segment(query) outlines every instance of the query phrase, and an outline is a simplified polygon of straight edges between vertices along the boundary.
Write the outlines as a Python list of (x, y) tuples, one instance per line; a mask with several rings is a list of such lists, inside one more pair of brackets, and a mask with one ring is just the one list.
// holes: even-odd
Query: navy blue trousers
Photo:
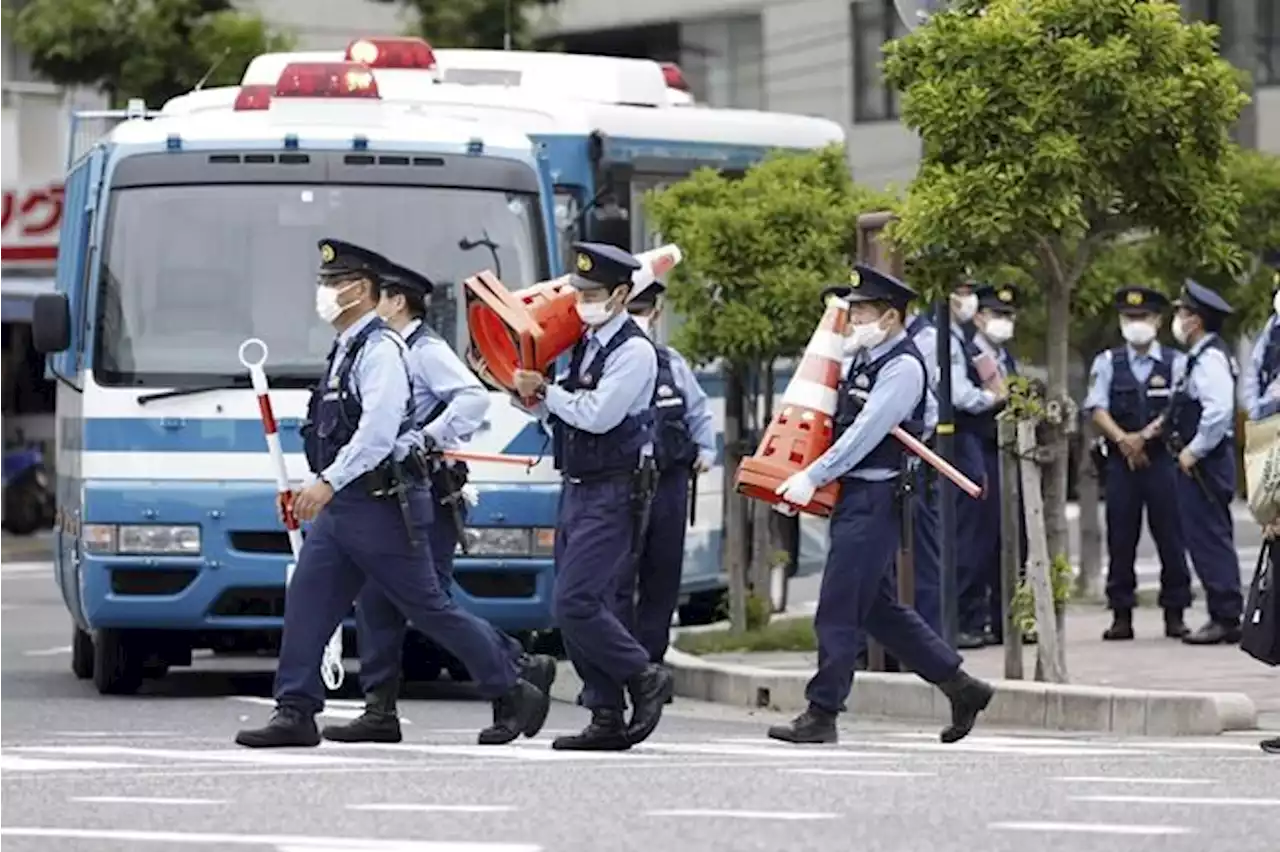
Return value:
[(632, 628), (633, 635), (645, 649), (651, 662), (662, 662), (669, 645), (672, 617), (678, 605), (684, 556), (684, 545), (687, 526), (690, 472), (687, 468), (662, 472), (652, 502), (650, 518), (643, 551), (631, 575), (625, 576), (618, 590), (618, 611)]
[(891, 570), (901, 535), (896, 483), (845, 479), (830, 524), (830, 546), (820, 589), (814, 625), (818, 641), (818, 669), (805, 690), (810, 704), (834, 714), (840, 711), (852, 685), (861, 637), (864, 630), (905, 667), (931, 683), (940, 683), (957, 674), (962, 660), (912, 609), (898, 603)]
[(412, 548), (397, 502), (372, 498), (353, 487), (339, 491), (311, 525), (286, 595), (284, 627), (274, 692), (277, 701), (313, 714), (323, 709), (324, 692), (319, 669), (326, 642), (366, 585), (383, 596), (402, 617), (410, 621), (432, 641), (458, 658), (468, 668), (484, 698), (496, 698), (513, 687), (519, 675), (519, 661), (501, 635), (490, 625), (458, 607), (443, 588), (432, 562), (430, 535), (434, 517), (432, 497), (426, 488), (412, 493), (409, 503), (419, 545)]
[[(988, 617), (985, 590), (986, 579), (983, 566), (977, 562), (981, 554), (974, 540), (982, 527), (985, 496), (976, 500), (957, 490), (954, 495), (956, 524), (955, 545), (956, 550), (955, 559), (957, 583), (959, 631), (969, 633), (981, 633)], [(987, 478), (980, 440), (976, 435), (957, 431), (954, 441), (954, 465), (971, 480), (985, 486)]]
[(624, 689), (626, 682), (642, 672), (649, 664), (649, 652), (633, 637), (618, 608), (619, 587), (633, 577), (630, 554), (633, 525), (630, 478), (621, 477), (597, 482), (575, 483), (565, 480), (561, 491), (555, 543), (556, 576), (553, 609), (567, 654), (584, 684), (584, 705), (591, 709), (625, 709)]
[[(965, 508), (973, 513), (967, 520), (972, 522), (967, 538), (966, 573), (961, 581), (961, 611), (960, 622), (965, 632), (980, 633), (988, 624), (998, 638), (1003, 632), (1003, 597), (1000, 566), (1002, 545), (1001, 522), (1002, 493), (999, 469), (999, 452), (994, 444), (977, 441), (983, 462), (984, 494), (976, 501), (962, 494), (956, 499), (973, 506)], [(1023, 574), (1027, 549), (1025, 522), (1020, 497), (1018, 510), (1020, 546), (1019, 577)]]
[(1179, 471), (1177, 477), (1177, 495), (1183, 534), (1191, 562), (1206, 594), (1208, 612), (1212, 619), (1228, 624), (1239, 624), (1243, 605), (1238, 557), (1234, 545), (1234, 527), (1230, 509), (1236, 488), (1234, 441), (1226, 439), (1196, 465), (1200, 481)]
[(1114, 451), (1108, 455), (1105, 490), (1105, 512), (1109, 565), (1106, 584), (1107, 605), (1113, 610), (1130, 610), (1135, 607), (1137, 582), (1135, 568), (1136, 553), (1141, 531), (1144, 507), (1147, 513), (1147, 523), (1161, 563), (1159, 606), (1166, 609), (1184, 610), (1191, 605), (1190, 575), (1186, 559), (1178, 507), (1178, 478), (1182, 476), (1173, 457), (1162, 449), (1151, 448), (1149, 466), (1132, 471), (1121, 453)]

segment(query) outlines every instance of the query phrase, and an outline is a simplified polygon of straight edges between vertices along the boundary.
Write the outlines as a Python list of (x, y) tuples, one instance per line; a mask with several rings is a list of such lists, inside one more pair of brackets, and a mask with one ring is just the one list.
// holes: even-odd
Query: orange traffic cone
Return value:
[[(760, 446), (753, 457), (742, 462), (737, 473), (735, 490), (750, 498), (776, 505), (783, 499), (774, 492), (787, 478), (809, 466), (829, 449), (834, 439), (834, 418), (842, 366), (842, 341), (846, 330), (848, 303), (831, 297), (821, 320), (806, 349), (802, 360), (785, 391), (780, 410), (766, 431)], [(839, 490), (839, 484), (834, 482), (818, 489), (808, 506), (800, 507), (800, 511), (826, 518), (833, 511)]]
[[(585, 329), (576, 309), (576, 292), (568, 275), (511, 292), (490, 272), (485, 271), (465, 280), (467, 291), (467, 315), (471, 344), (467, 360), (482, 380), (495, 387), (514, 393), (514, 373), (518, 368), (543, 372), (580, 339)], [(682, 257), (678, 246), (667, 245), (635, 255), (642, 267), (633, 274), (633, 296), (670, 270)]]

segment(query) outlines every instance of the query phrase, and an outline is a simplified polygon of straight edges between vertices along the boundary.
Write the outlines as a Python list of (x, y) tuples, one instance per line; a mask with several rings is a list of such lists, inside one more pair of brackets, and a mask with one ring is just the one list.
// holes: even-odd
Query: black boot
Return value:
[(329, 741), (353, 743), (369, 742), (378, 743), (398, 743), (402, 741), (402, 734), (396, 707), (399, 687), (398, 683), (386, 685), (371, 690), (365, 697), (365, 710), (361, 715), (347, 724), (325, 726), (320, 733)]
[(577, 751), (626, 751), (632, 746), (627, 736), (625, 719), (623, 711), (614, 709), (593, 709), (591, 722), (580, 734), (558, 736), (552, 743), (552, 750)]
[(940, 732), (940, 740), (944, 743), (953, 743), (962, 739), (970, 733), (979, 714), (986, 709), (995, 693), (994, 687), (973, 677), (961, 670), (955, 676), (937, 685), (951, 701), (952, 724)]
[(261, 728), (241, 730), (235, 738), (237, 744), (252, 748), (311, 747), (319, 745), (321, 738), (315, 722), (314, 716), (290, 705), (278, 705), (267, 725)]
[(533, 737), (542, 729), (549, 711), (550, 702), (549, 695), (521, 678), (506, 694), (492, 702), (493, 712), (493, 724), (479, 732), (478, 741), (479, 745), (499, 745), (512, 742), (522, 734), (527, 737)]
[(1264, 752), (1272, 754), (1280, 755), (1280, 737), (1261, 741), (1260, 746)]
[(557, 675), (557, 668), (555, 658), (546, 655), (534, 654), (526, 654), (521, 657), (521, 678), (536, 687), (545, 694), (549, 696)]
[(1212, 620), (1198, 630), (1181, 638), (1185, 644), (1197, 645), (1234, 644), (1239, 642), (1241, 637), (1241, 631), (1238, 623)]
[(769, 738), (795, 744), (835, 744), (839, 740), (836, 725), (836, 715), (811, 704), (808, 708), (788, 724), (771, 726), (767, 733)]
[(1184, 620), (1183, 610), (1179, 609), (1165, 609), (1164, 614), (1164, 635), (1168, 638), (1180, 639), (1189, 635), (1190, 631)]
[(673, 693), (674, 679), (671, 673), (660, 665), (649, 664), (641, 673), (633, 677), (627, 684), (627, 690), (631, 698), (632, 714), (626, 731), (628, 739), (633, 745), (642, 742), (650, 736), (659, 722), (665, 705)]
[(1133, 640), (1135, 636), (1132, 621), (1132, 610), (1126, 609), (1115, 609), (1113, 615), (1113, 621), (1110, 627), (1102, 633), (1102, 639), (1106, 641), (1114, 641)]

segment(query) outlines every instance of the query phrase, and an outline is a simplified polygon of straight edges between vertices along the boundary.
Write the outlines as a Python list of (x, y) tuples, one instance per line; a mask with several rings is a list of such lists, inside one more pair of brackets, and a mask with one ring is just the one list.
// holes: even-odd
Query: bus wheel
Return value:
[(95, 632), (94, 641), (93, 680), (98, 692), (105, 695), (134, 695), (141, 685), (144, 675), (145, 654), (134, 637), (127, 631), (104, 629)]
[(77, 678), (83, 680), (92, 678), (94, 671), (94, 646), (92, 638), (89, 633), (74, 625), (73, 631), (72, 658), (71, 662), (72, 670)]

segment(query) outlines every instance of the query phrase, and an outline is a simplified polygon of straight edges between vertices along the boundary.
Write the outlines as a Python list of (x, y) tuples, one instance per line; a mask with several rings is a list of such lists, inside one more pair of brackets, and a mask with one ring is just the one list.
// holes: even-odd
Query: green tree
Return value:
[(249, 61), (260, 53), (287, 50), (293, 44), (289, 37), (271, 33), (259, 16), (238, 12), (228, 0), (34, 0), (5, 18), (15, 44), (31, 53), (33, 70), (57, 84), (95, 86), (106, 93), (114, 106), (121, 106), (130, 98), (142, 98), (155, 109), (172, 97), (190, 90), (208, 74), (208, 85), (237, 85)]
[[(903, 121), (923, 137), (923, 158), (893, 236), (908, 253), (931, 249), (957, 272), (965, 266), (1003, 264), (1027, 271), (1044, 301), (1047, 321), (1046, 349), (1050, 399), (1067, 396), (1072, 299), (1098, 255), (1121, 236), (1137, 231), (1160, 234), (1185, 268), (1229, 269), (1240, 260), (1233, 239), (1242, 198), (1229, 170), (1236, 152), (1229, 133), (1247, 99), (1236, 71), (1216, 53), (1214, 26), (1183, 23), (1177, 4), (1149, 0), (958, 0), (954, 7), (886, 48), (885, 78), (902, 92)], [(1054, 431), (1046, 496), (1050, 553), (1065, 553), (1066, 440), (1060, 429)]]
[[(819, 293), (825, 285), (847, 281), (856, 238), (857, 215), (894, 206), (893, 198), (853, 185), (842, 146), (834, 146), (818, 152), (774, 154), (736, 180), (711, 169), (702, 169), (670, 187), (645, 198), (646, 214), (664, 238), (681, 246), (685, 260), (673, 270), (668, 293), (673, 308), (686, 319), (673, 342), (692, 362), (720, 362), (725, 376), (725, 495), (733, 495), (733, 480), (740, 460), (754, 450), (753, 437), (745, 425), (762, 409), (761, 424), (771, 420), (773, 371), (776, 360), (800, 355), (810, 338), (821, 311)], [(755, 536), (746, 500), (730, 496), (725, 502), (724, 564), (731, 578), (741, 584), (751, 561), (759, 567), (775, 558), (772, 545), (760, 546), (760, 526), (777, 513), (757, 510)], [(733, 622), (740, 630), (745, 626), (745, 599), (733, 600)]]
[(416, 13), (416, 22), (411, 29), (414, 35), (420, 35), (435, 47), (502, 49), (505, 45), (504, 40), (509, 24), (513, 49), (531, 49), (534, 40), (527, 14), (531, 9), (555, 4), (559, 0), (377, 0), (384, 3), (399, 2)]

